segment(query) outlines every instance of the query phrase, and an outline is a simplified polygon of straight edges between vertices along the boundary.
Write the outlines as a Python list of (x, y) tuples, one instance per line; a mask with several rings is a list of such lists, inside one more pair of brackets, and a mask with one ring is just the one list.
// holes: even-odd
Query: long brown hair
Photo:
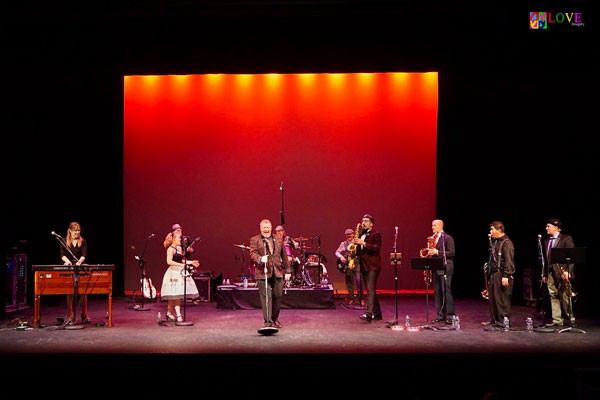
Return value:
[(81, 227), (79, 223), (75, 222), (71, 222), (67, 231), (66, 238), (67, 247), (68, 246), (70, 247), (74, 241), (76, 242), (77, 246), (81, 246), (83, 241), (83, 238), (80, 233), (79, 239), (75, 240), (72, 237), (72, 232), (77, 230), (81, 231)]

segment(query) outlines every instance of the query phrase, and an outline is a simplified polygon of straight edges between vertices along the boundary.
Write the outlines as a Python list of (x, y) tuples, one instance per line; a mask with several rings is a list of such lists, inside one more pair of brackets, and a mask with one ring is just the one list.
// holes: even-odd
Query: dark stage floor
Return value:
[[(132, 304), (128, 298), (117, 298), (113, 304), (113, 328), (94, 325), (105, 321), (106, 296), (90, 297), (90, 316), (93, 323), (78, 331), (55, 330), (56, 317), (62, 317), (66, 308), (63, 300), (43, 298), (42, 303), (42, 322), (47, 328), (16, 331), (16, 318), (32, 321), (32, 308), (9, 314), (0, 331), (0, 352), (15, 377), (20, 377), (20, 367), (30, 375), (58, 375), (73, 365), (82, 365), (91, 373), (109, 373), (118, 380), (130, 376), (154, 376), (180, 367), (191, 374), (221, 384), (237, 379), (257, 386), (260, 366), (274, 365), (285, 380), (277, 381), (282, 388), (297, 386), (318, 387), (336, 393), (349, 383), (343, 377), (355, 377), (357, 385), (373, 385), (376, 393), (397, 393), (401, 385), (407, 385), (407, 393), (416, 398), (429, 398), (439, 392), (430, 389), (432, 384), (446, 391), (458, 384), (463, 398), (480, 398), (490, 389), (512, 394), (514, 399), (543, 390), (539, 383), (554, 379), (565, 381), (552, 392), (570, 395), (594, 393), (600, 381), (600, 321), (580, 319), (578, 327), (588, 333), (531, 333), (525, 331), (525, 320), (532, 310), (522, 306), (514, 306), (511, 332), (485, 332), (479, 323), (487, 318), (487, 303), (480, 299), (456, 300), (456, 309), (461, 321), (461, 331), (442, 330), (398, 331), (386, 328), (386, 322), (395, 318), (394, 296), (381, 296), (384, 320), (367, 323), (358, 318), (364, 310), (336, 301), (336, 310), (282, 309), (280, 320), (285, 326), (276, 335), (269, 337), (260, 336), (256, 330), (263, 325), (261, 310), (218, 310), (215, 302), (187, 306), (187, 319), (194, 322), (193, 327), (161, 326), (157, 323), (157, 313), (165, 314), (166, 303), (149, 303), (150, 311), (139, 312), (131, 309)], [(425, 295), (402, 295), (399, 299), (398, 313), (402, 324), (407, 313), (413, 326), (425, 325)], [(434, 319), (434, 308), (430, 297), (429, 319)]]

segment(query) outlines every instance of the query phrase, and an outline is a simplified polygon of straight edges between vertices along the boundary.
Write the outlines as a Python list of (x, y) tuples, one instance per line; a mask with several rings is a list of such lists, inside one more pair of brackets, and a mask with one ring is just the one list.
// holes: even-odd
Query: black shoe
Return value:
[(555, 322), (551, 323), (545, 324), (545, 327), (550, 328), (559, 328), (563, 326), (563, 324), (561, 323), (556, 323)]
[(490, 324), (483, 329), (486, 331), (502, 331), (506, 330), (504, 328), (497, 325), (492, 325)]
[(283, 327), (279, 321), (274, 321), (272, 325), (274, 327), (280, 329)]
[(431, 323), (441, 323), (445, 322), (445, 319), (441, 318), (438, 318), (433, 320), (432, 319)]
[(359, 317), (359, 318), (366, 321), (367, 322), (371, 322), (373, 319), (373, 317), (369, 315), (365, 314), (364, 314)]
[(495, 324), (495, 322), (489, 321), (485, 322), (481, 322), (481, 325), (484, 326), (490, 326)]
[(266, 322), (265, 322), (263, 326), (264, 327), (272, 327), (273, 325), (272, 323)]
[(382, 320), (382, 315), (376, 315), (371, 318), (373, 320), (379, 321), (377, 320)]

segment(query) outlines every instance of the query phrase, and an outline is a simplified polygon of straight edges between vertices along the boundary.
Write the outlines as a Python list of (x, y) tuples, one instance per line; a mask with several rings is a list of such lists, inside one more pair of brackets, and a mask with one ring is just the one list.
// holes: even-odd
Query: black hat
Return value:
[(562, 227), (562, 222), (555, 218), (551, 218), (549, 219), (548, 219), (547, 223), (558, 227), (560, 230)]

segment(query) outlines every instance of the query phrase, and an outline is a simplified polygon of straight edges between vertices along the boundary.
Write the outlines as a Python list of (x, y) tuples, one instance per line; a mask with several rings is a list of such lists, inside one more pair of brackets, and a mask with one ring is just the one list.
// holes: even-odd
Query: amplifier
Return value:
[(27, 254), (16, 254), (6, 258), (6, 278), (5, 286), (6, 290), (5, 307), (5, 312), (10, 312), (17, 311), (24, 308), (28, 308), (27, 301), (27, 264), (28, 266)]
[(211, 301), (211, 277), (207, 276), (194, 276), (193, 278), (198, 290), (199, 294), (199, 300), (202, 301), (207, 302)]

